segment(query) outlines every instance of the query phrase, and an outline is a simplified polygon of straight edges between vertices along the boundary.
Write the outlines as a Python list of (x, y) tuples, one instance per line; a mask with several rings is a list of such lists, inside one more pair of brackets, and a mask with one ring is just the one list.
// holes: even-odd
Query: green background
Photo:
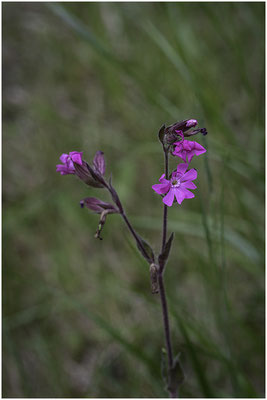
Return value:
[[(84, 158), (90, 162), (98, 149), (105, 152), (108, 176), (112, 171), (113, 183), (121, 198), (133, 225), (158, 251), (161, 241), (162, 199), (150, 189), (163, 172), (163, 157), (157, 135), (160, 125), (187, 118), (196, 118), (210, 133), (205, 137), (194, 137), (209, 150), (206, 154), (194, 158), (191, 165), (198, 170), (196, 197), (169, 209), (169, 232), (175, 232), (174, 244), (165, 275), (174, 351), (180, 354), (186, 379), (180, 390), (181, 397), (264, 397), (264, 44), (265, 3), (3, 3), (3, 334), (3, 397), (167, 397), (161, 375), (163, 332), (159, 298), (151, 294), (148, 266), (139, 255), (119, 215), (110, 216), (103, 230), (103, 242), (94, 239), (99, 217), (79, 208), (79, 201), (86, 196), (97, 196), (109, 200), (108, 193), (87, 187), (74, 176), (60, 176), (55, 170), (61, 152), (84, 151)], [(171, 168), (175, 167), (177, 159), (171, 159)]]

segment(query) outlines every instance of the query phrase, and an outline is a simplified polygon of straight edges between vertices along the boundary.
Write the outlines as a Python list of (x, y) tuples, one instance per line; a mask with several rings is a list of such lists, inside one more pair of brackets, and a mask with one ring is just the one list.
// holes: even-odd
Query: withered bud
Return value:
[(150, 274), (151, 286), (151, 290), (152, 294), (155, 294), (159, 292), (158, 281), (158, 268), (156, 264), (152, 263), (151, 265), (150, 263)]
[(94, 237), (97, 239), (103, 240), (102, 236), (101, 238), (100, 235), (100, 234), (103, 228), (106, 221), (107, 214), (109, 214), (109, 210), (105, 210), (101, 212), (98, 228), (96, 232)]
[(95, 237), (101, 240), (100, 234), (104, 226), (108, 214), (112, 214), (119, 213), (119, 211), (113, 204), (104, 202), (101, 200), (96, 198), (90, 197), (80, 200), (80, 204), (83, 209), (84, 205), (86, 207), (94, 212), (98, 214), (100, 214), (100, 218), (98, 228), (96, 232)]

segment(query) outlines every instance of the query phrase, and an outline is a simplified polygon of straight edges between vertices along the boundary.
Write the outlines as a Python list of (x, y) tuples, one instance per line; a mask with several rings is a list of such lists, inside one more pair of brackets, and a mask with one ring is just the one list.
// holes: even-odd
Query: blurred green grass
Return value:
[(3, 397), (166, 397), (160, 373), (161, 349), (164, 343), (159, 300), (150, 294), (149, 270), (140, 257), (119, 216), (111, 216), (103, 232), (104, 239), (101, 243), (93, 238), (99, 218), (79, 208), (79, 200), (88, 195), (99, 195), (98, 190), (88, 189), (73, 177), (62, 177), (54, 172), (59, 154), (81, 149), (89, 162), (98, 148), (105, 152), (108, 170), (134, 225), (157, 249), (160, 243), (161, 217), (161, 200), (153, 194), (151, 187), (162, 173), (163, 161), (156, 133), (162, 124), (186, 118), (195, 118), (210, 131), (207, 137), (198, 140), (208, 148), (207, 154), (192, 161), (199, 173), (196, 198), (170, 210), (169, 227), (175, 234), (175, 241), (165, 277), (170, 306), (173, 343), (176, 352), (181, 351), (186, 380), (181, 389), (181, 397), (264, 397), (264, 76), (264, 3), (3, 3)]

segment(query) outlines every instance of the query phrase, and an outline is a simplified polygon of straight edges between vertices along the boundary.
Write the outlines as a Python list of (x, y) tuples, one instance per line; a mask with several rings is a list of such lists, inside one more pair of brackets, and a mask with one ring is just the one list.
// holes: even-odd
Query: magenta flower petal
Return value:
[(165, 174), (164, 174), (159, 178), (159, 182), (162, 183), (167, 183), (170, 182), (166, 179), (165, 178)]
[(66, 165), (60, 164), (56, 166), (56, 172), (60, 172), (61, 175), (74, 174), (75, 172), (75, 171), (69, 168)]
[(191, 152), (192, 151), (194, 147), (193, 142), (191, 142), (186, 140), (182, 142), (182, 146), (183, 150), (187, 152)]
[(181, 179), (181, 182), (187, 181), (191, 181), (196, 179), (197, 177), (197, 171), (194, 169), (190, 169), (189, 171), (185, 173)]
[(188, 199), (196, 197), (195, 196), (193, 193), (186, 189), (183, 189), (184, 198)]
[(189, 181), (184, 181), (186, 182), (182, 182), (180, 186), (183, 190), (183, 188), (190, 189), (196, 189), (197, 187), (193, 182)]
[(187, 153), (188, 159), (188, 163), (190, 163), (194, 155), (194, 151), (191, 151)]
[(164, 194), (168, 192), (170, 188), (170, 186), (171, 186), (169, 181), (167, 181), (167, 183), (160, 184), (156, 184), (152, 186), (152, 188), (156, 193), (160, 194)]
[(185, 198), (185, 196), (184, 191), (178, 188), (179, 189), (174, 190), (176, 199), (178, 203), (179, 204), (183, 203), (182, 202)]
[(194, 155), (196, 155), (197, 156), (206, 152), (206, 149), (198, 143), (196, 142), (182, 139), (180, 142), (175, 142), (174, 145), (176, 146), (172, 154), (181, 158), (186, 162), (188, 158), (188, 163), (190, 163)]
[(59, 157), (61, 158), (59, 158), (62, 163), (65, 164), (69, 156), (68, 154), (64, 153)]
[(82, 152), (72, 151), (74, 152), (70, 152), (69, 154), (71, 158), (71, 160), (77, 164), (82, 165), (82, 158), (83, 152)]
[(198, 155), (202, 154), (206, 152), (206, 149), (198, 143), (196, 142), (195, 141), (196, 146), (195, 144), (195, 150), (194, 150), (196, 155)]
[(172, 206), (174, 199), (174, 190), (170, 189), (168, 193), (163, 199), (163, 203), (170, 207), (171, 206)]
[(177, 168), (177, 172), (183, 175), (184, 175), (184, 174), (188, 167), (188, 164), (186, 163), (182, 163), (178, 165)]

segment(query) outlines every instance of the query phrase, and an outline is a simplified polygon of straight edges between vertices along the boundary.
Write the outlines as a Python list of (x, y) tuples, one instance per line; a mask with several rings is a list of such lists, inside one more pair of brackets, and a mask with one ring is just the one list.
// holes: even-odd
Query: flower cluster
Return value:
[[(74, 151), (67, 154), (63, 153), (60, 157), (61, 164), (56, 165), (56, 171), (63, 175), (74, 174), (85, 183), (91, 187), (100, 188), (110, 188), (111, 186), (106, 182), (104, 177), (105, 173), (105, 164), (104, 153), (98, 150), (91, 165), (82, 159), (83, 155), (83, 152)], [(100, 219), (98, 228), (95, 236), (101, 240), (100, 233), (105, 223), (108, 214), (114, 214), (119, 212), (119, 209), (111, 203), (107, 203), (97, 198), (92, 197), (88, 197), (80, 201), (81, 208), (85, 207), (98, 214), (100, 214)]]
[(159, 134), (159, 138), (163, 145), (164, 151), (180, 158), (185, 162), (178, 165), (176, 170), (169, 177), (165, 177), (164, 173), (159, 180), (160, 183), (152, 186), (152, 189), (157, 193), (161, 195), (165, 195), (162, 202), (168, 206), (172, 206), (175, 199), (180, 205), (184, 199), (194, 198), (194, 194), (187, 189), (196, 189), (196, 185), (192, 181), (197, 178), (197, 171), (193, 169), (188, 170), (188, 166), (195, 154), (197, 156), (206, 152), (205, 148), (195, 141), (187, 140), (184, 138), (194, 135), (198, 133), (207, 134), (207, 130), (204, 128), (192, 130), (198, 123), (196, 119), (189, 119), (180, 121), (168, 127), (163, 126), (160, 130)]

